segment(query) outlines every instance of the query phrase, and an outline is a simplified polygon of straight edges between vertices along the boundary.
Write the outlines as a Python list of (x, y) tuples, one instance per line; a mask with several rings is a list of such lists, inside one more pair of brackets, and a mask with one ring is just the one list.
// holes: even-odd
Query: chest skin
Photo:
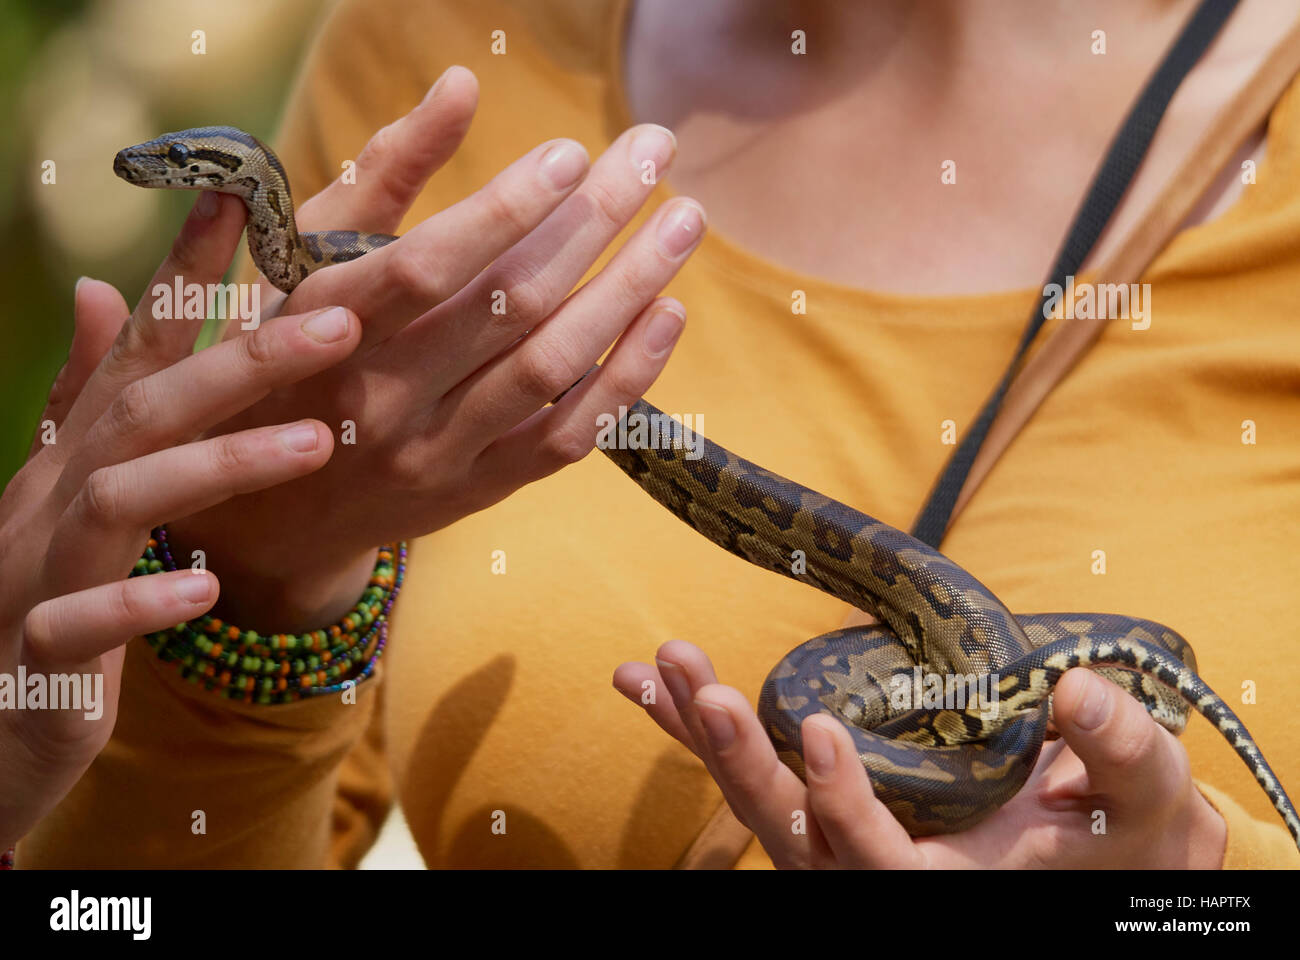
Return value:
[[(660, 122), (675, 130), (682, 148), (669, 178), (674, 189), (703, 202), (716, 229), (775, 263), (853, 287), (900, 293), (942, 295), (1025, 288), (1040, 283), (1115, 129), (1192, 7), (1171, 3), (1147, 20), (1104, 17), (1111, 29), (1106, 54), (1093, 53), (1096, 16), (1044, 15), (1033, 36), (1011, 23), (982, 8), (968, 23), (946, 20), (938, 8), (926, 17), (881, 2), (823, 13), (814, 2), (791, 10), (744, 13), (725, 2), (707, 19), (682, 15), (670, 2), (635, 4), (624, 44), (626, 99), (636, 120)], [(1260, 61), (1288, 12), (1255, 0), (1245, 0), (1214, 47), (1189, 75), (1164, 118), (1147, 163), (1085, 268), (1101, 263), (1171, 176), (1179, 159)], [(1233, 162), (1191, 219), (1196, 223), (1224, 210), (1240, 192), (1239, 162)], [(807, 33), (807, 54), (792, 54), (790, 35), (799, 28)], [(1237, 160), (1263, 156), (1262, 130)]]

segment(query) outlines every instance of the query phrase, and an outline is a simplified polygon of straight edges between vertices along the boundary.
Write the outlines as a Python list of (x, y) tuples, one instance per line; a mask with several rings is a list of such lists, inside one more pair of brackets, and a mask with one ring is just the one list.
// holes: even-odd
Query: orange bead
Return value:
[(222, 653), (224, 648), (220, 642), (215, 642), (212, 646), (209, 655), (213, 658), (219, 657)]

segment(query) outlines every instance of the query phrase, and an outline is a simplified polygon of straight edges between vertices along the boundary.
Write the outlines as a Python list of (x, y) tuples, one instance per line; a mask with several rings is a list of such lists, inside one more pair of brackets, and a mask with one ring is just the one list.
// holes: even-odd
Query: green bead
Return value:
[(246, 643), (250, 644), (258, 642), (259, 638), (257, 631), (249, 630), (245, 632), (244, 636)]

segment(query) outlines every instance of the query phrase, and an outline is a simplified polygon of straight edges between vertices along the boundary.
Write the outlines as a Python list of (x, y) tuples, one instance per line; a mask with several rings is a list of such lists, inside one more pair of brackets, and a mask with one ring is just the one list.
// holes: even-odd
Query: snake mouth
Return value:
[(167, 181), (167, 165), (161, 158), (146, 154), (134, 152), (130, 147), (117, 152), (113, 162), (113, 172), (120, 178), (130, 183), (141, 186), (161, 185)]

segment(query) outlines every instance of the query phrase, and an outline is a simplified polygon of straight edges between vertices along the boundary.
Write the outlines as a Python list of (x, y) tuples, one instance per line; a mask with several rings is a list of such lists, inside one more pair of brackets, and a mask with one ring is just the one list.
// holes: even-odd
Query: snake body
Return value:
[[(1172, 733), (1180, 733), (1192, 709), (1210, 721), (1241, 757), (1300, 846), (1300, 816), (1241, 720), (1198, 676), (1192, 647), (1172, 629), (1151, 621), (1113, 614), (1061, 613), (1014, 615), (976, 578), (938, 551), (885, 523), (751, 463), (693, 432), (642, 400), (618, 424), (623, 442), (601, 446), (605, 454), (649, 495), (710, 541), (755, 565), (814, 587), (875, 617), (879, 625), (835, 630), (795, 647), (769, 674), (760, 693), (758, 713), (783, 762), (804, 776), (799, 724), (811, 713), (826, 712), (847, 725), (877, 795), (913, 836), (966, 830), (1018, 793), (1032, 770), (1048, 731), (1051, 691), (1064, 672), (1077, 666), (1095, 669), (1121, 685)], [(206, 127), (168, 134), (118, 153), (114, 172), (138, 186), (222, 191), (242, 196), (249, 210), (249, 249), (257, 266), (280, 290), (290, 291), (314, 270), (358, 257), (396, 238), (348, 231), (298, 233), (285, 172), (269, 148), (234, 127)], [(653, 443), (627, 442), (629, 424), (653, 424)]]

